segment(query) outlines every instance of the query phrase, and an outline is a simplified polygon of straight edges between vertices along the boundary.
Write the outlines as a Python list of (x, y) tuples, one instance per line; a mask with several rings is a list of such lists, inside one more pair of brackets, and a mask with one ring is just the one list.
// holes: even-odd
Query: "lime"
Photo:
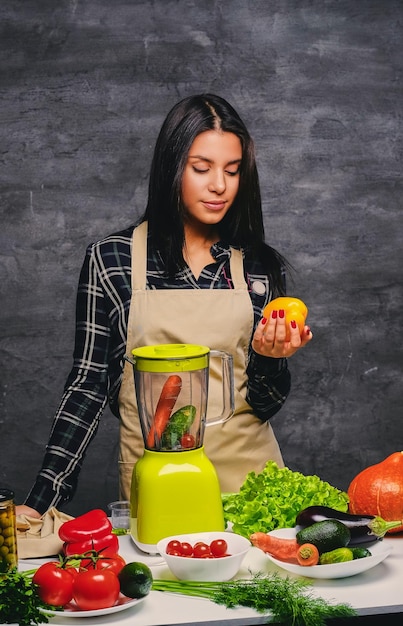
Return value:
[(126, 596), (132, 598), (141, 598), (145, 596), (150, 592), (153, 581), (152, 573), (150, 569), (146, 564), (139, 562), (129, 562), (120, 571), (118, 575), (121, 593)]

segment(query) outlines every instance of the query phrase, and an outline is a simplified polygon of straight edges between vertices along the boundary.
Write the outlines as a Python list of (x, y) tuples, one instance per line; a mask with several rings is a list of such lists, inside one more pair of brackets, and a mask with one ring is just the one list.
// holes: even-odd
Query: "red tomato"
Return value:
[(205, 558), (209, 556), (211, 556), (211, 552), (210, 548), (207, 544), (200, 542), (198, 542), (198, 543), (194, 545), (193, 552), (193, 556), (196, 558)]
[[(106, 557), (110, 558), (118, 554), (118, 547), (114, 546), (110, 546), (112, 547), (107, 547), (102, 549), (97, 552), (98, 556)], [(94, 569), (94, 561), (90, 558), (85, 558), (80, 560), (80, 569)]]
[(223, 539), (215, 539), (217, 540), (213, 540), (210, 544), (210, 548), (211, 552), (214, 556), (215, 557), (220, 557), (226, 554), (228, 546), (227, 547), (227, 542)]
[(117, 575), (126, 563), (124, 559), (118, 554), (108, 554), (103, 552), (99, 553), (99, 554), (94, 567), (94, 564), (87, 565), (87, 569), (94, 569), (98, 570), (109, 569)]
[(178, 552), (181, 552), (181, 542), (178, 540), (173, 540), (169, 541), (166, 547), (166, 553), (171, 555), (172, 551)]
[(68, 564), (64, 567), (66, 568), (65, 571), (67, 572), (74, 578), (78, 575), (79, 571), (79, 569)]
[(181, 545), (181, 554), (184, 556), (192, 556), (193, 554), (193, 548), (191, 544), (187, 542), (182, 542)]
[(33, 577), (32, 581), (37, 587), (37, 593), (41, 600), (47, 604), (55, 606), (61, 607), (68, 603), (73, 598), (73, 590), (74, 576), (68, 570), (60, 568), (60, 563), (56, 561), (45, 563), (38, 568)]
[(186, 433), (181, 437), (180, 441), (181, 447), (187, 449), (194, 448), (195, 446), (195, 439), (193, 435), (189, 433)]
[(73, 582), (73, 597), (76, 603), (81, 610), (97, 610), (112, 607), (116, 602), (120, 593), (120, 584), (117, 575), (109, 569), (101, 570), (88, 570), (80, 572), (75, 578)]

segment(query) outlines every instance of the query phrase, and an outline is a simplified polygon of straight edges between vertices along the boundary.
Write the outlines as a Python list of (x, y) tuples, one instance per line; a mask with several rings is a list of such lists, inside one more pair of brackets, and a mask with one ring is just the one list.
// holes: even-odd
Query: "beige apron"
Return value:
[[(253, 327), (253, 310), (243, 272), (243, 261), (241, 251), (231, 248), (230, 266), (234, 289), (223, 290), (205, 289), (174, 289), (146, 290), (147, 224), (143, 223), (133, 232), (132, 251), (132, 295), (129, 312), (126, 354), (130, 355), (133, 348), (145, 345), (172, 343), (189, 343), (203, 345), (232, 354), (234, 362), (235, 412), (227, 422), (207, 427), (205, 433), (205, 451), (217, 470), (222, 492), (237, 492), (249, 471), (261, 471), (268, 460), (273, 460), (283, 467), (283, 461), (279, 447), (270, 424), (261, 422), (254, 414), (246, 399), (247, 382), (246, 369), (249, 343)], [(125, 362), (122, 383), (119, 395), (120, 422), (120, 451), (119, 468), (121, 497), (129, 499), (131, 476), (134, 463), (143, 453), (143, 442), (137, 411), (132, 364)], [(207, 420), (216, 417), (222, 413), (221, 360), (213, 357), (210, 361), (209, 390)]]

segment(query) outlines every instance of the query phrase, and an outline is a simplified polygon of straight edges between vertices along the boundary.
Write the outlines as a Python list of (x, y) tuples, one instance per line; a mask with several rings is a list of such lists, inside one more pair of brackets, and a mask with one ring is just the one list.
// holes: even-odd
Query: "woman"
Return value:
[[(287, 341), (284, 311), (275, 311), (268, 320), (262, 317), (262, 310), (268, 301), (284, 293), (285, 260), (265, 243), (260, 194), (253, 142), (243, 122), (229, 103), (215, 95), (203, 94), (185, 98), (170, 111), (160, 131), (152, 161), (147, 208), (138, 225), (89, 246), (79, 280), (74, 361), (52, 429), (41, 471), (24, 504), (16, 512), (37, 515), (72, 498), (86, 449), (96, 432), (100, 417), (107, 401), (120, 420), (120, 475), (121, 497), (128, 498), (132, 469), (143, 448), (134, 394), (132, 367), (122, 358), (140, 345), (167, 343), (195, 343), (230, 352), (234, 360), (235, 394), (235, 415), (225, 423), (209, 427), (206, 432), (205, 449), (216, 468), (223, 491), (237, 491), (250, 470), (260, 471), (270, 458), (283, 466), (281, 453), (268, 420), (281, 408), (289, 392), (291, 380), (286, 360), (313, 338), (307, 325), (301, 336), (295, 323), (290, 324), (291, 339)], [(209, 413), (220, 414), (220, 380), (209, 389)]]

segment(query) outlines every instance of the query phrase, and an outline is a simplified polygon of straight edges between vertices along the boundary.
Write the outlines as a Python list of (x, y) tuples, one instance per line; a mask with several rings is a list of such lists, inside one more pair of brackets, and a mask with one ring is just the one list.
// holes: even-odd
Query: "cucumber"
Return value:
[(298, 531), (296, 535), (297, 544), (301, 545), (305, 543), (309, 543), (313, 544), (317, 547), (320, 554), (331, 551), (338, 548), (347, 547), (351, 537), (350, 530), (340, 521), (333, 519), (329, 519), (315, 523)]
[(181, 437), (188, 432), (193, 423), (196, 413), (196, 407), (192, 405), (185, 405), (172, 414), (166, 427), (163, 433), (161, 442), (163, 448), (172, 449), (179, 444)]
[(343, 548), (338, 548), (328, 552), (323, 553), (320, 555), (319, 562), (320, 565), (339, 563), (343, 562), (347, 562), (353, 560), (353, 553), (351, 549), (346, 547), (341, 547)]
[(367, 557), (372, 556), (371, 552), (367, 548), (359, 547), (352, 547), (350, 548), (353, 554), (353, 559), (363, 558)]

